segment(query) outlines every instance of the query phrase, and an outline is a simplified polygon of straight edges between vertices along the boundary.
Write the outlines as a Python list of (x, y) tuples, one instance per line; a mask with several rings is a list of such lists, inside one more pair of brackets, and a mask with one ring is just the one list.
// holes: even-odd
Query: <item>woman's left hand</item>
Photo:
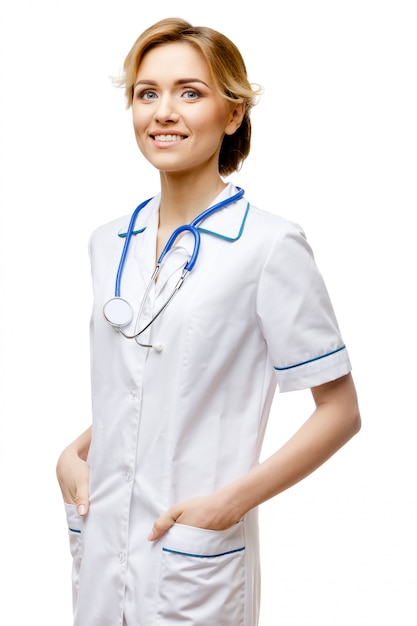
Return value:
[(207, 496), (201, 496), (190, 499), (173, 506), (160, 516), (155, 522), (148, 540), (153, 541), (157, 540), (175, 523), (183, 524), (199, 528), (214, 530), (224, 530), (232, 526), (241, 519), (242, 515), (238, 514), (233, 504), (233, 499), (226, 495), (226, 490), (222, 490)]

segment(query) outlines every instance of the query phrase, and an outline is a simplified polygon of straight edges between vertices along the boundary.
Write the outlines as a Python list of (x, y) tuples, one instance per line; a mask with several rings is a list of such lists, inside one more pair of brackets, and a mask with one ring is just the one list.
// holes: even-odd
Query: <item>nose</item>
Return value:
[(154, 118), (158, 123), (163, 124), (175, 123), (179, 120), (179, 115), (176, 111), (175, 104), (175, 99), (169, 94), (163, 94), (158, 100), (158, 104), (155, 111)]

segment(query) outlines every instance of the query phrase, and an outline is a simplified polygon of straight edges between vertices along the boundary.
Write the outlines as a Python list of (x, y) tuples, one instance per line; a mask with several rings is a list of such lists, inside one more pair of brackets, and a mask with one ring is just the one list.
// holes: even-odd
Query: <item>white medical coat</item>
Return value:
[[(74, 506), (66, 505), (72, 554), (75, 626), (257, 626), (259, 605), (259, 568), (257, 510), (250, 511), (241, 522), (226, 531), (213, 531), (176, 524), (155, 544), (146, 540), (155, 519), (173, 504), (198, 495), (206, 495), (246, 474), (258, 462), (267, 420), (277, 382), (281, 392), (313, 387), (349, 373), (349, 361), (323, 280), (300, 227), (240, 200), (209, 217), (201, 226), (201, 248), (197, 263), (170, 305), (140, 340), (162, 343), (162, 352), (141, 347), (133, 340), (127, 340), (104, 321), (103, 304), (114, 295), (114, 281), (125, 239), (118, 235), (128, 229), (128, 216), (97, 228), (90, 241), (94, 296), (91, 334), (93, 426), (89, 457), (91, 509), (85, 518), (78, 517)], [(159, 195), (139, 213), (121, 281), (121, 295), (138, 309), (155, 264)], [(141, 327), (162, 304), (174, 286), (194, 245), (193, 237), (187, 232), (169, 255), (156, 283), (152, 286), (140, 323)], [(216, 201), (236, 193), (235, 187), (229, 184)]]

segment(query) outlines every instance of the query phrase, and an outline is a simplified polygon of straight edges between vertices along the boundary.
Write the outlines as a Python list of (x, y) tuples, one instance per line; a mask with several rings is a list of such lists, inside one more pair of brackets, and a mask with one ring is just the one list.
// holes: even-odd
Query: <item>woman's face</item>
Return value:
[(239, 107), (231, 107), (230, 103), (219, 94), (214, 85), (206, 62), (197, 50), (188, 43), (175, 42), (156, 47), (145, 54), (139, 66), (134, 88), (132, 108), (134, 130), (138, 146), (145, 157), (161, 172), (179, 173), (204, 170), (210, 168), (218, 172), (218, 157), (224, 133), (231, 134), (239, 127), (241, 119)]

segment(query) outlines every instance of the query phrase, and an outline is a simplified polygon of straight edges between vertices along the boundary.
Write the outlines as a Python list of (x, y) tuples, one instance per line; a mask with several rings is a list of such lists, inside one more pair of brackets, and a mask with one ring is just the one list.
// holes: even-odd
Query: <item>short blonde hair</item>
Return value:
[(262, 93), (262, 88), (258, 85), (249, 83), (245, 64), (242, 55), (234, 43), (222, 34), (208, 27), (195, 27), (183, 19), (177, 18), (168, 18), (158, 22), (147, 29), (140, 35), (133, 45), (124, 62), (122, 76), (114, 81), (117, 86), (124, 88), (128, 109), (132, 104), (134, 86), (139, 66), (145, 54), (151, 49), (164, 44), (175, 42), (187, 42), (196, 48), (201, 54), (207, 63), (214, 82), (220, 94), (232, 103), (243, 103), (245, 111), (243, 120), (240, 126), (233, 135), (225, 135), (223, 141), (219, 157), (219, 171), (221, 175), (228, 175), (239, 169), (250, 151), (251, 131), (250, 110), (256, 103), (256, 97)]

